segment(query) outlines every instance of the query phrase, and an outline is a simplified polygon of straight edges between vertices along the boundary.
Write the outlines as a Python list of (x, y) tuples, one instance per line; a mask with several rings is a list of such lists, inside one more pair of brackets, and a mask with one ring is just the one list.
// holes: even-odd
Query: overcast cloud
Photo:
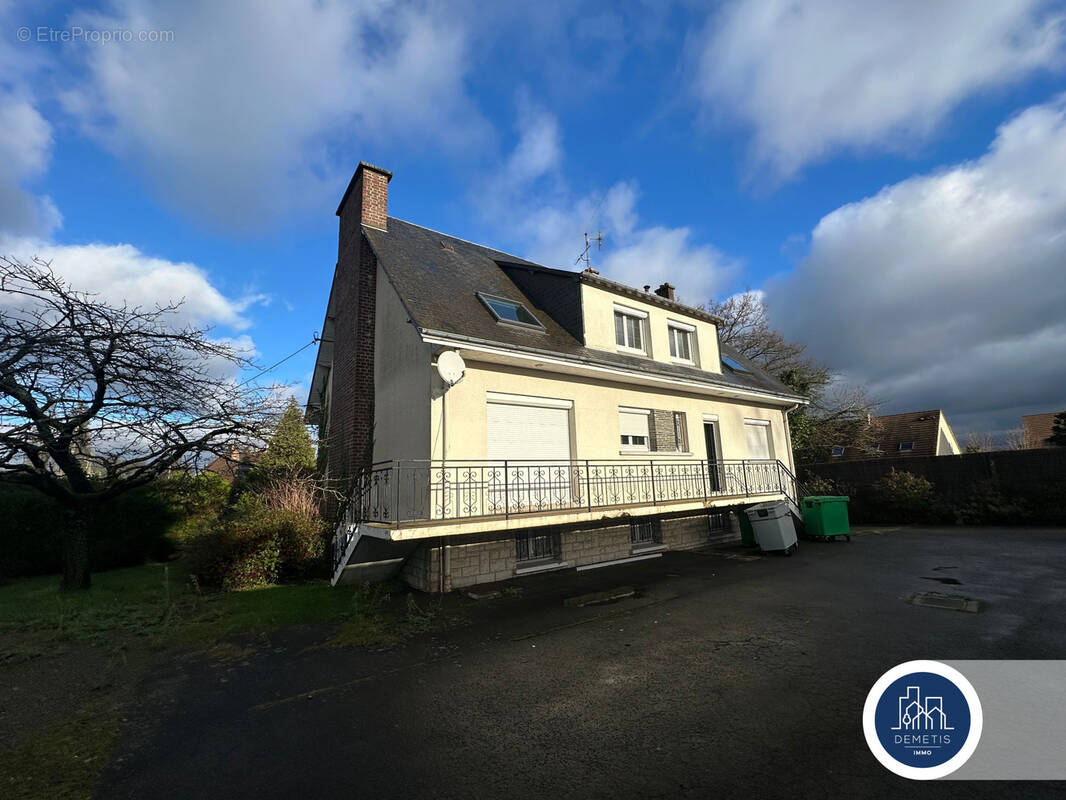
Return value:
[(753, 130), (750, 155), (757, 170), (768, 172), (774, 180), (788, 178), (808, 163), (838, 153), (840, 148), (892, 150), (911, 148), (935, 130), (961, 101), (978, 91), (1009, 85), (1041, 69), (1061, 65), (1066, 29), (1061, 6), (1052, 11), (1044, 0), (999, 0), (977, 3), (972, 0), (895, 0), (891, 2), (812, 2), (808, 0), (753, 0), (725, 5), (690, 42), (694, 88), (705, 118), (736, 120)]
[(824, 217), (812, 232), (810, 252), (794, 272), (765, 286), (772, 319), (789, 335), (807, 343), (812, 354), (841, 371), (850, 381), (864, 383), (894, 411), (942, 408), (953, 410), (956, 430), (1018, 428), (1020, 414), (1061, 408), (1066, 381), (1066, 115), (1066, 97), (1031, 108), (1003, 124), (984, 157), (890, 186), (870, 198), (841, 207)]

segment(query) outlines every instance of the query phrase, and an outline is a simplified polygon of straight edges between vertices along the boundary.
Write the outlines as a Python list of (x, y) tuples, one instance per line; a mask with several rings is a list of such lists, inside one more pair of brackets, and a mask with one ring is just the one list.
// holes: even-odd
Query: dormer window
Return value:
[(520, 302), (478, 292), (477, 295), (486, 307), (499, 323), (543, 330), (545, 328), (534, 315)]
[(695, 327), (677, 322), (669, 322), (668, 327), (668, 332), (671, 358), (678, 361), (694, 364), (692, 340)]
[(914, 441), (904, 441), (899, 444), (899, 451), (913, 451), (915, 443)]
[(616, 345), (620, 351), (647, 355), (646, 340), (646, 329), (647, 314), (639, 311), (616, 305), (614, 311)]
[(842, 457), (845, 451), (845, 446), (833, 446), (831, 452), (832, 457)]

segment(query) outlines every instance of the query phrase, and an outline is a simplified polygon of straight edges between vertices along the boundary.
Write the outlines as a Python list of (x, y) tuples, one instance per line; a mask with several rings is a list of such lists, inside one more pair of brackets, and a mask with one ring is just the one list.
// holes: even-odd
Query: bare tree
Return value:
[(881, 403), (870, 398), (864, 387), (844, 386), (835, 381), (829, 369), (808, 357), (802, 344), (788, 341), (769, 324), (764, 303), (759, 293), (748, 291), (708, 305), (709, 310), (724, 319), (719, 329), (720, 339), (763, 368), (794, 390), (810, 398), (810, 406), (795, 409), (789, 417), (793, 448), (797, 461), (820, 461), (828, 457), (832, 447), (838, 445), (875, 452), (873, 448), (880, 432), (880, 426), (873, 413)]
[(63, 589), (86, 588), (90, 585), (89, 538), (94, 516), (102, 503), (175, 469), (197, 465), (207, 453), (228, 453), (234, 446), (260, 442), (277, 415), (280, 395), (261, 385), (242, 385), (229, 376), (250, 362), (229, 344), (209, 339), (205, 329), (173, 325), (181, 303), (147, 309), (108, 303), (96, 296), (75, 290), (39, 258), (28, 264), (0, 256), (0, 478), (26, 484), (57, 500), (65, 511)]
[(1031, 448), (1033, 446), (1030, 441), (1030, 437), (1027, 437), (1022, 428), (1016, 428), (1006, 431), (1004, 450), (1022, 450)]
[(996, 449), (994, 437), (990, 433), (985, 433), (970, 431), (965, 436), (965, 453), (971, 453), (990, 452)]

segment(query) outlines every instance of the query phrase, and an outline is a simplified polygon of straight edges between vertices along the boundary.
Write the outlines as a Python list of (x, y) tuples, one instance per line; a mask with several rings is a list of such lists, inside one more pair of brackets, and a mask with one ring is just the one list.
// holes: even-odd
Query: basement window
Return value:
[(748, 373), (750, 370), (731, 357), (723, 355), (721, 358), (723, 365), (729, 370), (733, 372)]
[(521, 563), (536, 562), (549, 562), (558, 559), (560, 554), (560, 537), (554, 532), (539, 534), (526, 532), (516, 534), (515, 540), (516, 550), (516, 561)]
[(499, 323), (543, 330), (544, 326), (539, 321), (528, 309), (524, 304), (520, 302), (478, 292), (477, 296)]
[(914, 449), (915, 441), (907, 441), (905, 442), (901, 442), (899, 446), (899, 451), (911, 451)]

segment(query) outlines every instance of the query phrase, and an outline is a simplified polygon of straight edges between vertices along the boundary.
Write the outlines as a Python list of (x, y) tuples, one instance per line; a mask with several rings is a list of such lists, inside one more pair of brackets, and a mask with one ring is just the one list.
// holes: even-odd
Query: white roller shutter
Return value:
[(768, 422), (754, 421), (745, 421), (744, 425), (746, 434), (749, 459), (771, 459), (770, 427)]
[(619, 426), (621, 435), (649, 437), (649, 412), (637, 412), (619, 411)]
[(571, 456), (570, 448), (569, 409), (489, 402), (487, 408), (487, 458), (491, 460), (569, 460)]

